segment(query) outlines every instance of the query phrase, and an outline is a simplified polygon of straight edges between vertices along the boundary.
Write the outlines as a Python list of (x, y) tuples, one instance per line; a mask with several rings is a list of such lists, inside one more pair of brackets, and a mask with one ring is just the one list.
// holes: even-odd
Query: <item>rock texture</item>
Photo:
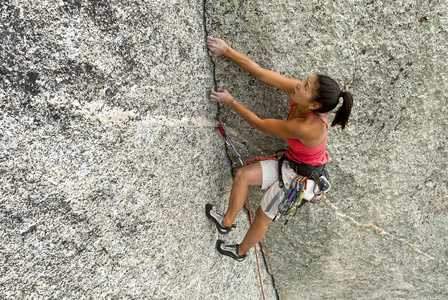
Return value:
[[(268, 154), (285, 146), (284, 141), (253, 130), (228, 109), (210, 102), (208, 94), (215, 81), (261, 117), (284, 118), (288, 108), (286, 95), (259, 82), (226, 59), (215, 59), (216, 68), (206, 54), (205, 39), (206, 33), (222, 38), (263, 66), (291, 77), (302, 79), (316, 73), (329, 74), (355, 95), (355, 104), (349, 125), (345, 131), (331, 129), (328, 151), (333, 160), (328, 164), (333, 189), (321, 206), (306, 206), (283, 233), (280, 225), (272, 225), (262, 243), (276, 287), (261, 258), (265, 299), (445, 299), (448, 295), (447, 252), (448, 207), (447, 202), (448, 137), (446, 132), (448, 83), (447, 73), (448, 9), (446, 1), (344, 2), (325, 1), (318, 4), (296, 0), (204, 1), (81, 1), (77, 0), (43, 1), (4, 0), (0, 4), (0, 241), (0, 299), (261, 299), (261, 293), (254, 253), (243, 264), (219, 255), (214, 248), (218, 233), (204, 214), (204, 204), (211, 201), (224, 211), (232, 183), (231, 168), (236, 169), (238, 162), (226, 149), (215, 127), (218, 118), (245, 158)], [(237, 218), (238, 229), (224, 239), (241, 241), (249, 225), (244, 211)], [(261, 191), (252, 189), (254, 203), (260, 200)]]
[[(280, 224), (271, 226), (263, 244), (281, 299), (443, 299), (448, 297), (447, 263), (448, 221), (447, 191), (448, 137), (446, 130), (448, 123), (448, 76), (446, 60), (448, 48), (448, 9), (446, 1), (400, 1), (396, 2), (326, 1), (316, 4), (303, 1), (218, 1), (210, 11), (212, 34), (225, 40), (234, 48), (246, 54), (262, 66), (293, 78), (304, 79), (316, 73), (327, 74), (339, 82), (344, 89), (353, 93), (355, 101), (350, 122), (345, 131), (334, 128), (330, 130), (328, 151), (332, 159), (328, 165), (333, 189), (321, 206), (307, 206), (287, 225), (287, 232), (282, 232)], [(288, 110), (288, 97), (281, 92), (263, 84), (225, 58), (217, 58), (217, 84), (230, 90), (235, 97), (262, 118), (285, 118)], [(244, 156), (267, 155), (285, 146), (284, 141), (255, 131), (243, 122), (231, 111), (225, 108), (221, 117)], [(260, 198), (262, 193), (255, 189), (253, 199)]]
[[(212, 66), (205, 47), (204, 6), (203, 1), (2, 1), (0, 5), (0, 86), (0, 187), (0, 299), (252, 299), (262, 297), (254, 254), (242, 264), (218, 254), (214, 247), (218, 235), (214, 226), (204, 215), (204, 204), (212, 200), (224, 209), (225, 205), (217, 200), (227, 198), (232, 178), (223, 142), (216, 129), (217, 106), (208, 99), (209, 91), (213, 84)], [(242, 212), (237, 221), (239, 228), (232, 238), (240, 240), (248, 226), (247, 216)], [(276, 297), (270, 275), (264, 271), (265, 292), (271, 299)]]

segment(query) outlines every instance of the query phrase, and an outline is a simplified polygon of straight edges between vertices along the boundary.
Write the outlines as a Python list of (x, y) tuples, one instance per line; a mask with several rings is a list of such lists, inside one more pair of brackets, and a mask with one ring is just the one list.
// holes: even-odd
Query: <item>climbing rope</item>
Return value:
[(267, 160), (274, 160), (278, 161), (280, 157), (280, 156), (284, 154), (284, 151), (282, 151), (280, 152), (266, 156), (261, 157), (257, 156), (256, 155), (253, 159), (247, 160), (245, 161), (245, 165), (248, 165), (254, 162), (257, 162)]

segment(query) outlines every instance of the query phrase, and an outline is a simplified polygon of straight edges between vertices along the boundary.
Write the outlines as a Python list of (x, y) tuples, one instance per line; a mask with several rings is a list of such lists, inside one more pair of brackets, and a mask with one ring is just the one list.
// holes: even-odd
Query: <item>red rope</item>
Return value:
[(279, 156), (280, 156), (285, 153), (284, 152), (280, 152), (266, 156), (261, 157), (257, 156), (256, 155), (253, 159), (247, 160), (245, 161), (245, 165), (248, 165), (252, 163), (257, 161), (272, 160), (279, 160)]
[[(246, 166), (256, 161), (271, 160), (279, 160), (278, 156), (282, 155), (283, 153), (284, 152), (279, 152), (281, 153), (278, 153), (262, 157), (255, 156), (253, 159), (247, 160), (245, 162), (245, 166)], [(265, 300), (265, 296), (262, 282), (261, 273), (258, 256), (257, 250), (257, 246), (255, 244), (254, 246), (255, 250), (254, 250), (256, 258), (257, 265), (260, 284), (261, 289), (263, 298), (263, 300)], [(252, 224), (253, 223), (249, 194), (247, 197), (249, 214), (250, 216), (250, 223)]]

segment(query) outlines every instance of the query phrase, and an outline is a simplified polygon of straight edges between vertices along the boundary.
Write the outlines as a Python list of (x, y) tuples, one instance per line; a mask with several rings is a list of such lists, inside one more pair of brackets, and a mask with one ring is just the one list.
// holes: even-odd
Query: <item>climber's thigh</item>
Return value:
[(260, 162), (262, 173), (262, 180), (261, 189), (267, 189), (273, 184), (279, 180), (278, 173), (278, 161), (274, 160), (265, 160)]
[(259, 162), (258, 162), (242, 167), (238, 169), (235, 175), (235, 183), (244, 184), (244, 185), (253, 186), (261, 186), (262, 184), (262, 170)]

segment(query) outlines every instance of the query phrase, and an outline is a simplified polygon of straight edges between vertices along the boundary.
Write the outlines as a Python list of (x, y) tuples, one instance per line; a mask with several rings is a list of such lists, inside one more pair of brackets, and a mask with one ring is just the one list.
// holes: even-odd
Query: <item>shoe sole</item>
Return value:
[(219, 222), (211, 215), (210, 211), (213, 209), (213, 205), (211, 204), (206, 204), (205, 210), (206, 214), (206, 216), (214, 222), (219, 233), (224, 234), (228, 234), (229, 232), (229, 230), (224, 229), (220, 228), (221, 224), (220, 226)]

